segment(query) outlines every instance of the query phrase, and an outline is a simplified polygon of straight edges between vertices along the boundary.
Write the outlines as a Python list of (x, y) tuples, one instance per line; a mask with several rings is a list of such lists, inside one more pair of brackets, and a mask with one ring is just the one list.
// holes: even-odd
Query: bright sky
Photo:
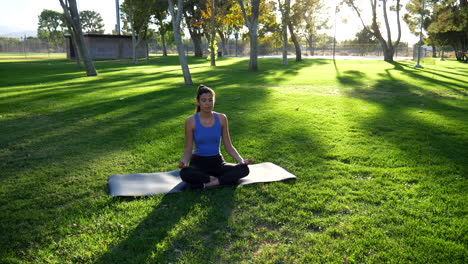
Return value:
[[(0, 35), (11, 32), (20, 31), (37, 30), (38, 22), (38, 17), (43, 9), (48, 9), (63, 12), (59, 0), (1, 0), (0, 15)], [(105, 25), (105, 33), (111, 33), (115, 26), (116, 22), (116, 17), (115, 0), (77, 0), (79, 10), (91, 10), (100, 13)], [(124, 0), (120, 0), (121, 4)], [(5, 27), (12, 29), (4, 29)]]
[[(49, 9), (62, 12), (59, 0), (1, 0), (0, 17), (0, 35), (13, 32), (28, 31), (37, 31), (38, 17), (43, 9)], [(104, 21), (105, 27), (105, 33), (111, 33), (114, 28), (116, 23), (115, 6), (115, 0), (77, 0), (79, 10), (91, 10), (100, 13)], [(347, 39), (353, 39), (356, 33), (362, 29), (362, 25), (356, 14), (350, 11), (349, 8), (344, 8), (342, 12), (337, 15), (337, 40), (340, 41)], [(402, 30), (402, 40), (411, 44), (417, 42), (418, 38), (409, 32), (405, 23), (401, 20)], [(334, 8), (331, 8), (329, 21), (332, 28), (334, 23)], [(335, 1), (326, 0), (327, 4), (333, 6)], [(333, 29), (326, 32), (331, 35), (333, 34)], [(403, 6), (407, 3), (408, 0), (402, 0)], [(392, 11), (389, 16), (394, 18), (394, 14)], [(392, 30), (396, 31), (395, 25)], [(344, 24), (343, 19), (344, 17), (346, 21)], [(123, 0), (118, 1), (122, 4)]]

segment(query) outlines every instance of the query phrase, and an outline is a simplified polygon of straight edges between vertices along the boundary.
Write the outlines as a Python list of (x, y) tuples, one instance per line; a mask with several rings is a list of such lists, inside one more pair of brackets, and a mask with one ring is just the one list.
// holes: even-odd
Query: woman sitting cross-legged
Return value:
[[(196, 113), (185, 120), (185, 147), (182, 159), (178, 165), (181, 169), (180, 174), (182, 180), (190, 184), (193, 189), (202, 189), (206, 187), (221, 185), (233, 185), (238, 183), (240, 179), (249, 174), (249, 169), (247, 165), (252, 163), (252, 158), (243, 159), (232, 144), (229, 133), (228, 122), (226, 115), (219, 113), (213, 111), (215, 100), (215, 92), (210, 88), (201, 84), (197, 91), (196, 101), (197, 105)], [(220, 152), (220, 148), (221, 138), (225, 149), (239, 164), (230, 164), (225, 162)], [(196, 146), (192, 153), (193, 145)]]

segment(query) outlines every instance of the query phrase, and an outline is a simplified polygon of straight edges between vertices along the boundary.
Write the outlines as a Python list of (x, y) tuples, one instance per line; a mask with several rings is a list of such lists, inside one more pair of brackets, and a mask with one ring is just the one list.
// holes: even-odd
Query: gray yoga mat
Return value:
[[(188, 189), (188, 184), (184, 182), (180, 179), (179, 172), (181, 170), (173, 170), (175, 171), (150, 173), (139, 173), (122, 175), (116, 174), (109, 177), (108, 182), (110, 196), (148, 196), (156, 194), (181, 192)], [(296, 178), (296, 176), (277, 165), (269, 162), (249, 165), (250, 174), (246, 177), (241, 179), (239, 185), (243, 185), (261, 182), (270, 182), (279, 181), (287, 179)]]

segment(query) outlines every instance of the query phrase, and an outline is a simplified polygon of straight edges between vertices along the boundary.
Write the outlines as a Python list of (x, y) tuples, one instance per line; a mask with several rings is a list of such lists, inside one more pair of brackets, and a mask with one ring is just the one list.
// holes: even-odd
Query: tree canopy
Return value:
[(50, 41), (55, 45), (57, 45), (63, 42), (64, 27), (65, 27), (64, 23), (63, 14), (59, 12), (51, 10), (44, 9), (38, 17), (39, 19), (37, 33), (39, 38), (46, 39)]
[(434, 19), (427, 27), (429, 34), (434, 36), (440, 43), (446, 43), (452, 46), (455, 51), (455, 53), (457, 60), (467, 62), (468, 58), (467, 52), (468, 48), (468, 0), (461, 0), (457, 1), (453, 0), (442, 0), (433, 2), (433, 13)]
[(87, 10), (82, 10), (84, 11), (80, 11), (80, 19), (82, 27), (83, 32), (88, 33), (104, 33), (104, 25), (103, 20), (101, 16), (98, 12)]

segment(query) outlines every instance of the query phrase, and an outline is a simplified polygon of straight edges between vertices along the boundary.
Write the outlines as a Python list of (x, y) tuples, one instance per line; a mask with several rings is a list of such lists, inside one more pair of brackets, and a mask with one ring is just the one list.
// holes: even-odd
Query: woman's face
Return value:
[(200, 95), (198, 102), (198, 104), (200, 107), (200, 111), (206, 112), (210, 112), (213, 110), (215, 102), (215, 99), (211, 93), (202, 93), (204, 94)]

